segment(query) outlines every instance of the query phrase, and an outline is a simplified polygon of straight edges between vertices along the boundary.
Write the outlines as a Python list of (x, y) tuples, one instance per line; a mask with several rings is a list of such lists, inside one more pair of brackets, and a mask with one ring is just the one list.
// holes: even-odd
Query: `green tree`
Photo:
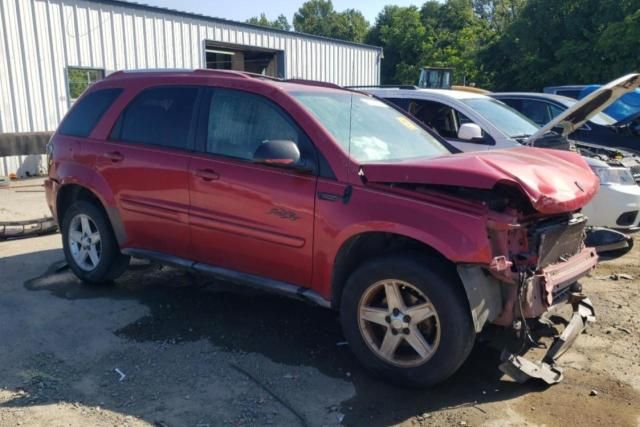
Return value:
[(492, 37), (488, 22), (474, 13), (473, 5), (471, 0), (449, 0), (444, 3), (429, 0), (421, 9), (421, 19), (425, 28), (426, 36), (425, 54), (422, 60), (424, 66), (435, 66), (450, 67), (454, 69), (454, 83), (461, 84), (474, 84), (478, 86), (486, 86), (489, 82), (478, 59), (478, 52)]
[(422, 59), (425, 55), (426, 30), (421, 20), (420, 11), (415, 7), (385, 6), (378, 16), (367, 38), (367, 43), (384, 47), (384, 58), (381, 65), (381, 79), (383, 83), (392, 84), (413, 84), (417, 82), (420, 68), (423, 64)]
[(304, 3), (294, 15), (293, 24), (295, 31), (311, 34), (325, 36), (330, 36), (332, 28), (331, 21), (336, 13), (331, 0), (309, 0)]
[(274, 28), (288, 31), (291, 30), (291, 26), (285, 16), (281, 14), (276, 19), (272, 21), (268, 19), (264, 13), (261, 13), (259, 17), (253, 17), (245, 21), (250, 24), (255, 25), (266, 27)]
[(474, 11), (478, 17), (486, 21), (489, 25), (491, 29), (499, 33), (504, 32), (518, 17), (526, 4), (527, 0), (473, 0), (473, 5)]
[(309, 0), (302, 5), (294, 15), (293, 22), (294, 29), (299, 32), (341, 39), (356, 42), (364, 42), (368, 30), (369, 24), (364, 17), (361, 12), (354, 9), (348, 9), (342, 12), (335, 11), (331, 0)]
[(365, 41), (369, 28), (369, 23), (360, 11), (353, 9), (348, 9), (333, 16), (333, 24), (331, 36), (340, 39), (361, 43)]
[(496, 89), (538, 90), (547, 85), (578, 83), (605, 82), (627, 72), (637, 70), (640, 66), (638, 55), (640, 48), (639, 26), (640, 20), (640, 0), (566, 0), (561, 2), (554, 0), (529, 0), (512, 24), (480, 53), (481, 60)]

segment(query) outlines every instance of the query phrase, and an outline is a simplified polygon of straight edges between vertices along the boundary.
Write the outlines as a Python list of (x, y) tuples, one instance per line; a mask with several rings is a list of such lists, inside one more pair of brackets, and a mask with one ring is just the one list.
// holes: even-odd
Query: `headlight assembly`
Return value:
[(597, 167), (592, 167), (592, 169), (597, 176), (599, 177), (601, 184), (606, 185), (612, 184), (627, 185), (637, 185), (633, 177), (633, 176), (628, 168)]

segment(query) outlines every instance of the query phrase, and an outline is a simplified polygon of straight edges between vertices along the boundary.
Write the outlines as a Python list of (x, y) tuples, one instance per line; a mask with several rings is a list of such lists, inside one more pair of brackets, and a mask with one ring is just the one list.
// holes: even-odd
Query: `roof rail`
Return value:
[(252, 78), (250, 74), (246, 72), (242, 71), (232, 70), (208, 69), (196, 69), (192, 72), (200, 74), (211, 74), (218, 75), (231, 78), (236, 77), (250, 79), (248, 78)]
[(362, 89), (385, 88), (393, 88), (400, 89), (417, 90), (420, 88), (414, 85), (353, 85), (351, 86), (345, 86), (345, 88), (354, 89)]
[(344, 89), (344, 87), (331, 83), (297, 78), (285, 79), (269, 76), (261, 74), (234, 70), (206, 69), (162, 69), (155, 68), (153, 69), (145, 69), (125, 70), (117, 71), (108, 75), (106, 78), (121, 76), (128, 74), (143, 73), (149, 73), (176, 72), (180, 72), (202, 74), (214, 75), (222, 77), (249, 79), (263, 79), (278, 82), (294, 83), (331, 88)]
[(341, 86), (333, 83), (311, 80), (309, 80), (298, 78), (294, 78), (290, 79), (282, 80), (284, 82), (302, 84), (307, 84), (305, 85), (324, 87), (340, 89), (344, 89), (345, 88)]
[(152, 73), (175, 72), (189, 72), (193, 71), (192, 69), (178, 68), (147, 68), (143, 69), (132, 69), (122, 70), (116, 71), (107, 75), (106, 78), (110, 78), (124, 75), (128, 74), (145, 73)]

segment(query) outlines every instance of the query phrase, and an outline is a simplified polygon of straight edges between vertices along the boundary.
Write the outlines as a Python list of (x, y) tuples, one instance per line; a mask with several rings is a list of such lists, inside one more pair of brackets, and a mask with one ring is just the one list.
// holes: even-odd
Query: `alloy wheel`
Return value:
[(388, 279), (373, 283), (363, 294), (358, 307), (359, 329), (366, 343), (375, 354), (387, 363), (401, 367), (415, 367), (423, 364), (431, 358), (437, 349), (440, 341), (440, 323), (436, 309), (429, 299), (416, 287), (404, 281)]
[(80, 213), (73, 217), (70, 223), (68, 238), (69, 248), (74, 261), (79, 268), (85, 271), (91, 271), (95, 269), (99, 263), (102, 254), (101, 235), (95, 223), (88, 215)]

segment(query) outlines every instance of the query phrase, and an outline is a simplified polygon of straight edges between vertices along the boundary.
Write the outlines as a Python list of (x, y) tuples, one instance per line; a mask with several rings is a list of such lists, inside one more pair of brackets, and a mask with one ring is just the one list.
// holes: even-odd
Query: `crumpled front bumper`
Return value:
[(542, 380), (549, 384), (559, 383), (563, 378), (563, 370), (556, 362), (573, 344), (578, 336), (584, 331), (588, 324), (595, 322), (595, 311), (590, 300), (581, 294), (571, 294), (568, 299), (573, 308), (573, 315), (562, 333), (555, 338), (542, 360), (535, 362), (528, 359), (523, 355), (518, 355), (503, 351), (501, 356), (502, 362), (499, 367), (502, 372), (512, 378), (517, 382), (522, 383), (534, 378)]
[(591, 248), (585, 247), (577, 254), (570, 258), (566, 261), (550, 265), (546, 267), (528, 279), (525, 290), (527, 294), (525, 300), (526, 302), (523, 308), (524, 317), (529, 318), (533, 318), (538, 317), (547, 311), (553, 305), (566, 301), (570, 289), (570, 285), (586, 275), (597, 265), (598, 257), (595, 248)]
[(562, 380), (562, 370), (556, 363), (558, 358), (567, 351), (587, 325), (595, 320), (595, 313), (590, 300), (580, 293), (582, 287), (576, 282), (586, 275), (596, 266), (598, 259), (595, 249), (583, 247), (578, 253), (564, 261), (552, 264), (526, 276), (518, 283), (509, 283), (502, 281), (479, 266), (459, 265), (458, 272), (467, 294), (476, 331), (481, 332), (486, 323), (518, 329), (521, 342), (534, 345), (532, 353), (541, 353), (539, 340), (530, 340), (529, 323), (539, 324), (544, 322), (551, 309), (558, 308), (568, 302), (573, 308), (571, 319), (561, 334), (553, 327), (547, 327), (554, 333), (543, 336), (554, 337), (545, 354), (534, 361), (527, 357), (530, 349), (521, 344), (519, 351), (503, 351), (500, 369), (516, 381), (523, 382), (532, 378), (542, 379), (551, 385)]

